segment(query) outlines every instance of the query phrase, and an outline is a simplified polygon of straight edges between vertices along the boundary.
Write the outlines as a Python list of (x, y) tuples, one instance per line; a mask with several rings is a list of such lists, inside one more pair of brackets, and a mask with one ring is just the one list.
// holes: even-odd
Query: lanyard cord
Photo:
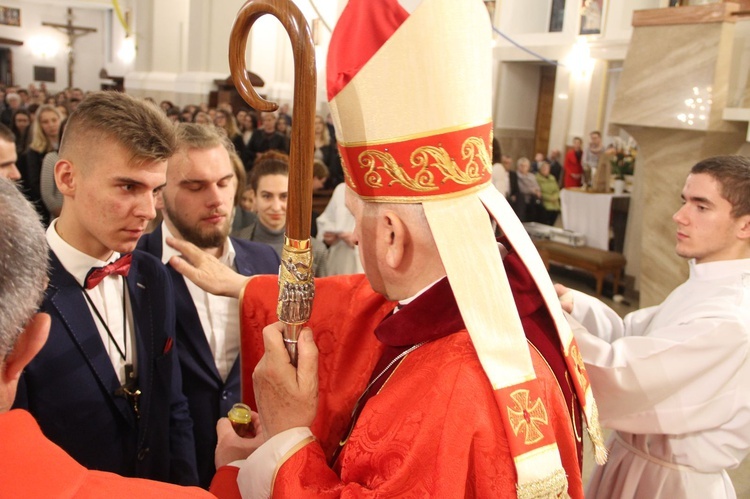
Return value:
[(127, 326), (126, 303), (126, 277), (122, 276), (122, 280), (123, 284), (122, 295), (123, 330), (124, 351), (121, 347), (113, 335), (107, 324), (104, 320), (91, 298), (88, 294), (86, 289), (82, 286), (84, 296), (93, 310), (96, 316), (104, 328), (109, 338), (114, 344), (124, 363), (127, 362)]

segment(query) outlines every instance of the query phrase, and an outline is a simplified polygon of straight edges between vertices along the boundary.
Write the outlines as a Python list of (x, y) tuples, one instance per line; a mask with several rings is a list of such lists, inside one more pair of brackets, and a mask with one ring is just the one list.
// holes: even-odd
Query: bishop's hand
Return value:
[(259, 421), (258, 415), (255, 412), (252, 419), (256, 436), (252, 438), (245, 438), (238, 436), (228, 418), (223, 418), (219, 419), (216, 429), (217, 433), (217, 445), (215, 453), (215, 465), (217, 469), (238, 460), (245, 459), (264, 443), (264, 439), (262, 433), (262, 426)]
[(310, 427), (316, 414), (318, 398), (318, 350), (313, 340), (312, 331), (308, 328), (302, 329), (297, 342), (298, 368), (293, 367), (283, 339), (283, 324), (279, 322), (265, 327), (263, 333), (265, 352), (255, 369), (253, 375), (253, 388), (260, 418), (263, 423), (262, 428), (263, 436), (266, 440), (283, 431), (297, 427)]
[(168, 237), (167, 244), (180, 252), (182, 256), (173, 256), (169, 262), (172, 267), (204, 290), (212, 294), (234, 298), (238, 298), (248, 281), (253, 278), (239, 274), (199, 248), (191, 243), (186, 241)]

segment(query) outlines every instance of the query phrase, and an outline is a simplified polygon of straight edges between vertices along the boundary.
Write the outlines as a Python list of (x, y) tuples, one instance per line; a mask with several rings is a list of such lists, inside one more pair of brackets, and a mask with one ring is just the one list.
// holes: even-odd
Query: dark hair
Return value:
[(250, 173), (249, 183), (253, 191), (257, 192), (259, 182), (260, 178), (270, 175), (283, 175), (288, 176), (289, 172), (288, 159), (284, 159), (285, 155), (281, 155), (277, 156), (267, 156), (260, 159), (260, 161), (256, 160)]
[(690, 174), (707, 174), (716, 180), (721, 185), (721, 194), (732, 206), (731, 215), (736, 218), (750, 214), (750, 158), (737, 155), (727, 155), (708, 158), (697, 163), (691, 170)]
[(314, 160), (313, 165), (313, 178), (324, 179), (329, 178), (329, 170), (325, 163), (319, 160)]

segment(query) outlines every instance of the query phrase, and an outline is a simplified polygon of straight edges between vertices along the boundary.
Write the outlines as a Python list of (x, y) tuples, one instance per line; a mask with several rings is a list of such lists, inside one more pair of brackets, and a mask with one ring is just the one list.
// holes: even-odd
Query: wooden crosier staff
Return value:
[(261, 111), (275, 111), (279, 104), (262, 99), (251, 85), (245, 65), (245, 56), (247, 40), (252, 25), (263, 15), (270, 14), (277, 18), (288, 32), (293, 49), (295, 72), (293, 108), (294, 112), (294, 124), (291, 135), (286, 231), (279, 276), (279, 299), (277, 311), (280, 320), (286, 324), (284, 340), (292, 362), (296, 367), (298, 332), (310, 316), (314, 292), (310, 231), (312, 202), (312, 171), (314, 148), (314, 130), (316, 83), (315, 53), (311, 32), (304, 17), (295, 4), (289, 0), (248, 0), (239, 11), (230, 36), (229, 59), (231, 73), (238, 92), (249, 105)]

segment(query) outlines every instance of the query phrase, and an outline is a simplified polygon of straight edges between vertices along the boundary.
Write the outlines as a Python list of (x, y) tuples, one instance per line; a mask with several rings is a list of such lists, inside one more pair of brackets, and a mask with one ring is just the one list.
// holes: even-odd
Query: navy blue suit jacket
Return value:
[(79, 284), (64, 268), (55, 254), (51, 252), (51, 277), (40, 311), (51, 315), (52, 323), (48, 341), (22, 374), (14, 407), (27, 409), (33, 414), (45, 435), (87, 468), (114, 472), (125, 476), (140, 477), (183, 484), (197, 484), (194, 443), (187, 401), (181, 390), (181, 375), (175, 345), (175, 316), (171, 280), (160, 261), (140, 251), (134, 251), (130, 273), (126, 279), (135, 327), (138, 385), (142, 393), (140, 400), (140, 418), (136, 418), (133, 408), (125, 398), (114, 395), (120, 384)]
[[(183, 276), (167, 264), (174, 288), (177, 314), (177, 333), (178, 351), (182, 373), (183, 391), (188, 399), (194, 432), (200, 486), (208, 487), (215, 472), (214, 455), (217, 441), (215, 425), (219, 418), (225, 416), (233, 404), (241, 400), (239, 360), (235, 360), (225, 382), (220, 376), (198, 314)], [(259, 274), (278, 274), (280, 261), (278, 255), (269, 245), (231, 238), (236, 253), (235, 264), (238, 273), (248, 276)], [(162, 230), (160, 225), (155, 231), (142, 237), (138, 244), (138, 248), (162, 259)]]

